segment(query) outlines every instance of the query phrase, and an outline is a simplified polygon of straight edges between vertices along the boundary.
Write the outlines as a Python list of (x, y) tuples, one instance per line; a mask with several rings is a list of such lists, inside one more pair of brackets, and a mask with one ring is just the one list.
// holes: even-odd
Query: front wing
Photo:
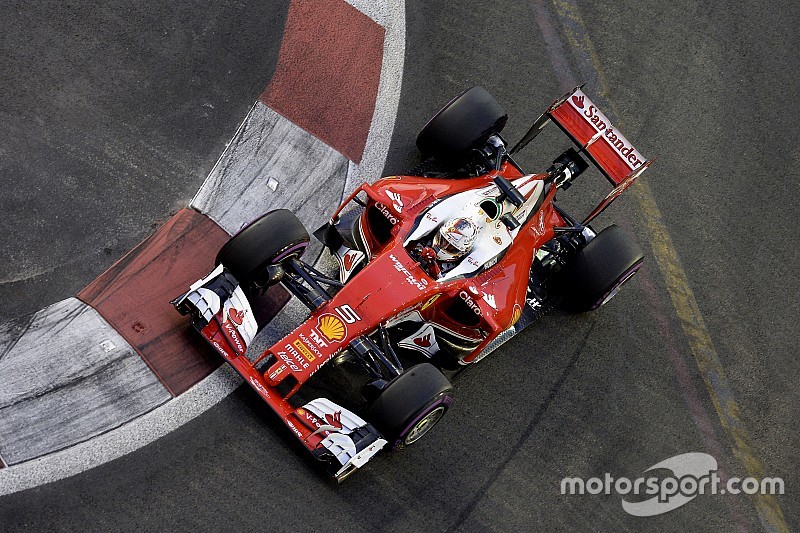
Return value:
[(207, 341), (244, 379), (281, 418), (291, 431), (316, 458), (328, 463), (330, 473), (338, 480), (342, 480), (364, 464), (388, 443), (374, 427), (355, 414), (326, 398), (317, 398), (295, 408), (288, 400), (296, 390), (285, 392), (269, 385), (260, 368), (269, 368), (270, 355), (267, 351), (251, 361), (246, 352), (258, 329), (250, 304), (237, 281), (221, 264), (214, 271), (191, 286), (190, 290), (172, 302), (176, 309), (183, 314), (191, 316), (193, 325)]

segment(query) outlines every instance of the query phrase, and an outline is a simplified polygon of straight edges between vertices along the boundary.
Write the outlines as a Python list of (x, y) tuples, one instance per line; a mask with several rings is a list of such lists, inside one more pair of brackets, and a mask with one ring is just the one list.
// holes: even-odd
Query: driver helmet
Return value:
[(457, 261), (468, 254), (472, 249), (476, 239), (478, 231), (476, 224), (471, 220), (467, 218), (456, 218), (447, 221), (441, 225), (433, 240), (432, 246), (436, 253), (437, 257), (440, 261), (449, 262)]

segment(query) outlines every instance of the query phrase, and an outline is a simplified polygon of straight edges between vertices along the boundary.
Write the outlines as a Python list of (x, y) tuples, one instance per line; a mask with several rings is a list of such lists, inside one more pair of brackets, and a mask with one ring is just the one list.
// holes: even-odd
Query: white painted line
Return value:
[(0, 450), (7, 464), (14, 465), (70, 446), (110, 430), (167, 402), (172, 397), (135, 350), (92, 308), (74, 297), (52, 305), (32, 315), (13, 320), (0, 325), (0, 387)]
[(225, 365), (180, 396), (158, 408), (143, 415), (112, 431), (58, 452), (0, 470), (0, 496), (27, 489), (77, 474), (137, 450), (183, 425), (215, 405), (243, 382), (231, 367)]
[(344, 189), (344, 197), (363, 182), (373, 182), (381, 177), (389, 150), (399, 104), (401, 92), (405, 51), (405, 0), (381, 0), (377, 1), (367, 0), (347, 0), (353, 5), (373, 18), (367, 6), (378, 11), (384, 21), (385, 35), (382, 66), (375, 108), (361, 162), (357, 165), (350, 162)]
[(327, 206), (337, 206), (342, 196), (348, 160), (338, 152), (265, 105), (259, 102), (253, 107), (235, 136), (191, 203), (192, 207), (207, 215), (229, 233), (234, 233), (240, 228), (271, 209), (282, 208), (292, 210), (312, 231), (328, 219)]
[[(392, 8), (390, 0), (345, 0), (351, 5), (369, 17), (378, 24), (386, 28), (387, 19), (390, 23), (392, 21), (391, 14), (388, 10)], [(401, 4), (405, 2), (395, 2)]]

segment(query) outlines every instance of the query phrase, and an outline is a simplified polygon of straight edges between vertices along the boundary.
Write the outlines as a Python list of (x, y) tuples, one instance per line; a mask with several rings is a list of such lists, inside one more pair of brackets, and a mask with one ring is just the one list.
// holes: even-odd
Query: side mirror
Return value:
[(525, 199), (523, 195), (519, 191), (509, 180), (501, 176), (497, 176), (493, 180), (501, 192), (497, 199), (501, 203), (507, 199), (509, 201), (517, 207), (519, 207), (524, 203)]

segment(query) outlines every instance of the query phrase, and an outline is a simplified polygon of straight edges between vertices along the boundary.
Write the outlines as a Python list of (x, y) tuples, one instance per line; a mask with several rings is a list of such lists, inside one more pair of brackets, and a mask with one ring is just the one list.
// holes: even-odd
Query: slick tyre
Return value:
[(216, 264), (222, 264), (240, 283), (249, 284), (255, 283), (264, 285), (267, 280), (265, 272), (268, 266), (277, 264), (291, 256), (299, 257), (308, 245), (310, 239), (307, 230), (292, 212), (281, 209), (269, 212), (257, 219), (234, 235), (219, 251), (216, 258)]
[(640, 248), (622, 228), (612, 225), (600, 232), (583, 248), (561, 273), (561, 282), (565, 298), (566, 307), (571, 310), (581, 312), (597, 309), (612, 299), (624, 284), (631, 279), (643, 263), (643, 254)]
[(457, 96), (428, 121), (417, 137), (416, 145), (425, 158), (433, 157), (443, 162), (453, 163), (465, 156), (470, 149), (482, 146), (489, 136), (502, 130), (507, 120), (507, 114), (496, 100), (483, 87), (475, 86)]
[(453, 403), (453, 389), (448, 379), (430, 363), (422, 363), (408, 369), (390, 383), (378, 396), (371, 405), (368, 411), (368, 419), (382, 434), (386, 439), (391, 450), (399, 450), (414, 443), (423, 437), (441, 418)]

